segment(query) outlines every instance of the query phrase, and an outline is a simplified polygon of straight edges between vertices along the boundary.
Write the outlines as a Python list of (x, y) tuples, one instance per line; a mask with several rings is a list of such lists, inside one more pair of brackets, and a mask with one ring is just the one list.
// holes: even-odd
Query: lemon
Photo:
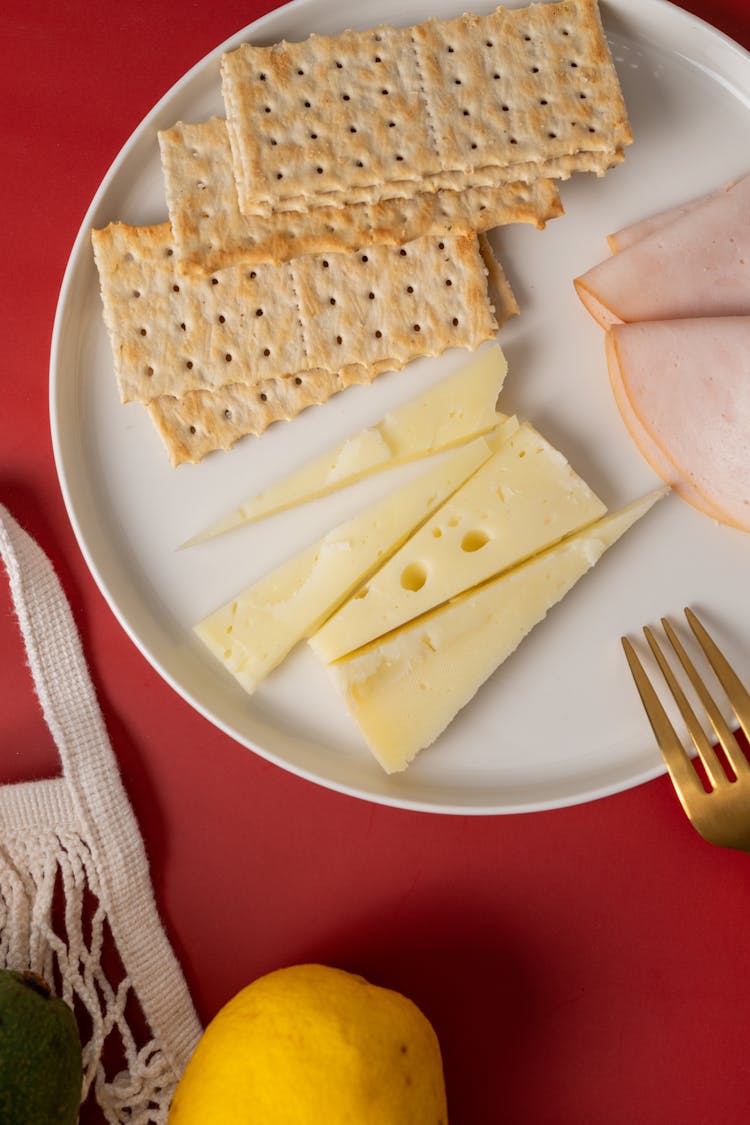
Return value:
[(435, 1031), (417, 1006), (400, 993), (370, 984), (360, 976), (326, 966), (311, 964), (280, 969), (254, 981), (225, 1005), (207, 1027), (177, 1087), (169, 1115), (169, 1125), (373, 1125), (447, 1125), (447, 1108), (440, 1049)]

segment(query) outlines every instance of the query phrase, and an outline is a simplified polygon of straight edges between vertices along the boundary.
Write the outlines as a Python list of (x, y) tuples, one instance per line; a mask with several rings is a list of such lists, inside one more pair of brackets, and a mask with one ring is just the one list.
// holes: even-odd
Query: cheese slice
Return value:
[(187, 542), (184, 547), (196, 544), (248, 523), (322, 496), (353, 483), (369, 474), (445, 450), (488, 432), (506, 418), (496, 411), (496, 404), (507, 370), (507, 362), (500, 348), (493, 346), (477, 355), (471, 362), (418, 397), (389, 412), (379, 424), (363, 430), (242, 504)]
[(501, 576), (463, 594), (389, 636), (330, 666), (329, 672), (377, 761), (389, 773), (403, 770), (419, 751), (432, 743), (529, 632), (637, 519), (644, 515), (667, 488), (651, 494), (606, 517)]
[(513, 566), (604, 514), (605, 506), (558, 452), (526, 422), (438, 512), (336, 613), (310, 641), (318, 657), (329, 663), (359, 648), (469, 588)]
[[(492, 445), (482, 437), (448, 454), (440, 463), (352, 519), (331, 530), (322, 539), (257, 582), (195, 626), (194, 632), (249, 693), (254, 691), (260, 681), (277, 666), (298, 642), (313, 632), (390, 553), (397, 549), (426, 518), (492, 455)], [(500, 430), (512, 431), (517, 424), (509, 420)]]

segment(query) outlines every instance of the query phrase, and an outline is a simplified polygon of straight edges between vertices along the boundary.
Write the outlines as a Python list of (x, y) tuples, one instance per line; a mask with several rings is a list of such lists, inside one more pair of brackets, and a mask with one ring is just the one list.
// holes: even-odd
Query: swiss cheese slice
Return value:
[(352, 652), (467, 589), (515, 565), (603, 515), (607, 508), (558, 452), (530, 425), (525, 422), (477, 473), (412, 536), (406, 544), (367, 581), (311, 639), (311, 645), (320, 659), (330, 662)]
[(209, 539), (238, 527), (319, 497), (351, 484), (370, 474), (445, 450), (489, 431), (506, 417), (496, 412), (496, 404), (507, 370), (507, 362), (500, 348), (494, 346), (481, 352), (469, 363), (420, 396), (387, 413), (380, 423), (361, 431), (243, 503), (188, 542), (187, 546)]
[(420, 750), (430, 745), (527, 635), (615, 541), (663, 495), (666, 489), (653, 493), (604, 518), (507, 573), (464, 594), (379, 641), (328, 667), (332, 678), (377, 761), (389, 773), (403, 770)]
[[(253, 692), (261, 680), (280, 663), (297, 643), (312, 633), (387, 556), (403, 544), (410, 534), (492, 454), (492, 445), (482, 437), (448, 454), (440, 463), (353, 518), (335, 528), (317, 542), (257, 582), (195, 626), (195, 633), (248, 692)], [(504, 426), (510, 431), (516, 423), (509, 420)]]

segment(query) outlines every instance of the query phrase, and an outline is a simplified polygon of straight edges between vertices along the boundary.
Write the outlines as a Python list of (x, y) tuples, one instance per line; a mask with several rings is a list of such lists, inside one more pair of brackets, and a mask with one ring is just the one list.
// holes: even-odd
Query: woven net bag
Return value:
[(53, 779), (0, 786), (0, 966), (40, 973), (75, 1011), (83, 1042), (84, 1078), (82, 1100), (96, 1100), (106, 1121), (115, 1125), (163, 1125), (174, 1088), (202, 1031), (181, 971), (158, 916), (142, 839), (119, 774), (68, 604), (48, 558), (0, 504), (0, 547), (39, 702), (61, 757), (62, 774)]

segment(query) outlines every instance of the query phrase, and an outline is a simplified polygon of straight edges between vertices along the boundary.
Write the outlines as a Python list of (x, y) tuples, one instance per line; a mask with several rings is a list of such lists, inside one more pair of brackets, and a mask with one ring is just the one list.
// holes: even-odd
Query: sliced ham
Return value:
[(613, 390), (625, 423), (653, 469), (695, 506), (722, 522), (750, 532), (750, 316), (728, 316), (614, 325), (607, 334), (607, 356)]
[(636, 242), (665, 227), (675, 220), (694, 211), (705, 203), (715, 198), (730, 189), (736, 181), (733, 181), (710, 193), (677, 205), (650, 216), (607, 236), (607, 243), (614, 254), (628, 248)]
[(695, 317), (750, 315), (750, 175), (658, 229), (653, 231), (577, 278), (574, 283), (580, 299), (599, 323), (606, 328), (614, 324)]
[(685, 501), (714, 519), (723, 522), (725, 514), (718, 509), (687, 480), (683, 478), (678, 468), (669, 458), (664, 450), (656, 441), (634, 409), (624, 385), (622, 371), (615, 345), (615, 331), (609, 331), (606, 335), (607, 361), (611, 386), (617, 407), (628, 432), (647, 462), (662, 480)]

